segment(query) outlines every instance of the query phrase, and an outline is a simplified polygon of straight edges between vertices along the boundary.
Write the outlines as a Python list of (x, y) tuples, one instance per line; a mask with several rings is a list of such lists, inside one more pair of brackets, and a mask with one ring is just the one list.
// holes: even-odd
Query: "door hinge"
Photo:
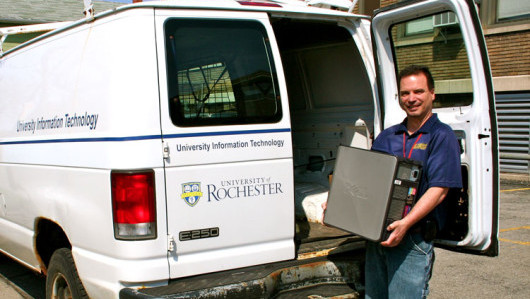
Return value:
[(170, 158), (170, 151), (169, 146), (167, 142), (164, 142), (163, 145), (163, 157), (166, 161), (167, 160)]
[(172, 235), (168, 234), (167, 240), (168, 240), (167, 248), (168, 252), (172, 252), (175, 251), (176, 243)]

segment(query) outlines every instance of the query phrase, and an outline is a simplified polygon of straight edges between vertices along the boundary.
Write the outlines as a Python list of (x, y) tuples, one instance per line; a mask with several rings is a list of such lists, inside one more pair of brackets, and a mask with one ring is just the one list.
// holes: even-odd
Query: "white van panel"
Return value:
[[(107, 168), (161, 166), (157, 70), (154, 42), (142, 42), (155, 39), (152, 21), (152, 9), (124, 11), (120, 16), (111, 16), (100, 21), (83, 25), (62, 34), (58, 34), (22, 49), (3, 59), (0, 80), (4, 113), (0, 123), (0, 141), (3, 161), (7, 163), (20, 163), (98, 168)], [(127, 143), (138, 142), (138, 146), (131, 146)]]
[[(164, 143), (168, 150), (168, 157), (165, 161), (168, 223), (168, 232), (175, 240), (175, 249), (169, 257), (171, 278), (186, 276), (290, 259), (294, 257), (294, 196), (291, 134), (286, 86), (272, 28), (269, 23), (267, 13), (240, 13), (217, 11), (180, 11), (156, 10), (156, 18), (159, 55), (162, 133)], [(167, 84), (178, 84), (169, 80), (166, 69), (176, 69), (166, 59), (166, 55), (180, 55), (171, 53), (171, 44), (166, 44), (166, 26), (171, 19), (178, 20), (249, 21), (257, 28), (264, 29), (265, 38), (270, 45), (268, 59), (274, 63), (278, 94), (281, 99), (282, 118), (278, 121), (263, 123), (221, 125), (177, 126), (171, 118), (170, 96)], [(198, 46), (197, 53), (188, 63), (190, 68), (215, 62), (207, 52), (213, 49), (203, 49)], [(255, 73), (243, 75), (237, 60), (226, 59), (226, 68), (231, 67), (232, 83), (252, 77)], [(185, 235), (202, 229), (215, 231), (215, 236), (198, 239), (187, 239)], [(218, 59), (222, 58), (230, 44), (221, 40), (223, 51)], [(178, 35), (168, 43), (178, 43)], [(194, 187), (193, 196), (185, 189)], [(259, 52), (266, 48), (262, 40)], [(186, 49), (185, 45), (177, 45), (177, 49)], [(196, 43), (202, 43), (204, 39), (196, 39)]]
[[(292, 245), (294, 216), (293, 191), (289, 183), (292, 179), (292, 171), (279, 172), (275, 169), (292, 169), (291, 159), (284, 159), (279, 161), (275, 160), (240, 163), (186, 167), (186, 171), (179, 172), (178, 176), (172, 175), (167, 187), (168, 197), (168, 231), (175, 236), (176, 250), (170, 257), (170, 262), (175, 264), (171, 270), (171, 275), (176, 277), (196, 274), (269, 262), (287, 254), (295, 254)], [(202, 197), (192, 207), (182, 199), (182, 186), (175, 182), (200, 182)], [(202, 228), (217, 228), (218, 236), (197, 240), (179, 240), (179, 232)]]
[[(0, 214), (0, 240), (10, 240), (9, 244), (2, 244), (2, 249), (34, 268), (42, 268), (35, 253), (35, 226), (40, 216), (59, 225), (69, 239), (77, 269), (89, 294), (99, 294), (103, 297), (115, 297), (123, 285), (120, 281), (132, 283), (168, 279), (166, 224), (164, 182), (160, 127), (156, 55), (153, 21), (153, 9), (136, 9), (76, 27), (27, 46), (3, 58), (0, 76), (1, 101), (4, 112), (0, 122), (0, 192), (4, 204)], [(137, 242), (117, 241), (114, 236), (110, 181), (111, 169), (155, 169), (156, 193), (157, 230), (157, 239)], [(85, 117), (72, 125), (72, 115)]]
[(0, 218), (0, 246), (2, 252), (16, 259), (30, 268), (37, 270), (39, 269), (39, 263), (32, 249), (33, 247), (33, 235), (34, 233), (32, 229), (28, 229), (4, 218), (6, 214), (2, 214)]
[[(137, 242), (118, 241), (114, 238), (110, 197), (110, 173), (105, 170), (90, 170), (79, 168), (35, 167), (16, 165), (4, 166), (1, 174), (0, 182), (0, 190), (10, 190), (2, 194), (6, 198), (7, 216), (1, 222), (0, 235), (12, 231), (13, 225), (17, 228), (16, 232), (25, 234), (18, 236), (19, 242), (11, 242), (5, 247), (9, 253), (15, 255), (34, 267), (40, 267), (32, 250), (34, 241), (33, 228), (36, 215), (44, 215), (48, 219), (61, 225), (70, 240), (78, 272), (89, 281), (104, 281), (113, 285), (112, 292), (117, 292), (120, 288), (117, 282), (122, 281), (135, 282), (155, 280), (168, 279), (166, 230), (163, 171), (155, 171), (157, 190), (163, 190), (157, 197), (158, 239)], [(85, 286), (88, 291), (92, 287), (88, 281)], [(136, 263), (144, 259), (150, 262)], [(64, 182), (60, 186), (53, 182)], [(10, 214), (10, 210), (17, 213)], [(17, 181), (25, 184), (16, 184)], [(9, 240), (13, 240), (10, 235)]]

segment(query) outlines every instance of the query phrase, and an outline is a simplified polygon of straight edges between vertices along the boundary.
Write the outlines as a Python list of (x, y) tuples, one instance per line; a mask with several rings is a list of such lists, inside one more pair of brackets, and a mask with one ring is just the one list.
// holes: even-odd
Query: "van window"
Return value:
[(393, 41), (395, 59), (397, 68), (396, 73), (411, 64), (425, 65), (429, 67), (435, 81), (436, 101), (433, 102), (434, 108), (467, 106), (472, 104), (473, 98), (471, 76), (467, 53), (457, 17), (453, 12), (445, 12), (398, 24), (391, 27), (391, 34)]
[(295, 112), (342, 107), (352, 107), (356, 106), (355, 110), (364, 109), (368, 111), (373, 111), (373, 96), (370, 83), (362, 57), (352, 37), (352, 33), (335, 22), (331, 22), (299, 20), (287, 20), (282, 18), (273, 20), (272, 24), (281, 53), (287, 86), (291, 111)]
[(265, 29), (258, 21), (202, 20), (169, 19), (165, 25), (166, 55), (167, 60), (169, 103), (172, 122), (178, 126), (197, 126), (266, 123), (277, 122), (282, 118), (277, 80), (269, 44)]

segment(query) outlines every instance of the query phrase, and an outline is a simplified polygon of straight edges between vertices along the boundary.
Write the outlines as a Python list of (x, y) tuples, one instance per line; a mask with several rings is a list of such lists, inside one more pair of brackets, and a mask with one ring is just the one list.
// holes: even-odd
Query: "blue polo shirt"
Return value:
[[(417, 199), (421, 198), (428, 188), (435, 187), (462, 188), (461, 168), (460, 157), (460, 147), (457, 139), (452, 129), (438, 119), (437, 114), (433, 114), (423, 125), (422, 127), (413, 134), (409, 136), (406, 126), (407, 118), (401, 123), (388, 128), (378, 135), (372, 146), (372, 150), (391, 154), (396, 156), (403, 157), (422, 162), (422, 177), (418, 191)], [(426, 218), (433, 218), (437, 221), (439, 230), (444, 227), (447, 213), (445, 201), (431, 212)]]

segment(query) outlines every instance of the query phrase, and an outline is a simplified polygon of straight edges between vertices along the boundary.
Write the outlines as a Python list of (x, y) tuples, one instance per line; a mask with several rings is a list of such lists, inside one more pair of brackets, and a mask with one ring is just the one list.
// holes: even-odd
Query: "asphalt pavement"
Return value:
[[(530, 298), (530, 224), (530, 184), (528, 176), (505, 175), (501, 177), (500, 210), (500, 255), (496, 257), (488, 257), (459, 253), (437, 248), (436, 253), (436, 260), (433, 276), (430, 283), (430, 299), (455, 298)], [(44, 298), (44, 277), (29, 270), (15, 263), (4, 255), (0, 253), (0, 299), (15, 299)]]
[(12, 284), (6, 277), (0, 275), (0, 298), (11, 299), (17, 299), (28, 298), (23, 290), (19, 289), (16, 285)]
[(501, 183), (500, 204), (499, 230), (500, 252), (498, 257), (489, 257), (458, 253), (436, 248), (436, 260), (430, 285), (430, 299), (453, 298), (530, 298), (530, 185), (527, 181), (522, 184), (518, 182), (505, 182)]
[(5, 255), (0, 253), (0, 299), (20, 299), (45, 298), (45, 277), (17, 263)]

